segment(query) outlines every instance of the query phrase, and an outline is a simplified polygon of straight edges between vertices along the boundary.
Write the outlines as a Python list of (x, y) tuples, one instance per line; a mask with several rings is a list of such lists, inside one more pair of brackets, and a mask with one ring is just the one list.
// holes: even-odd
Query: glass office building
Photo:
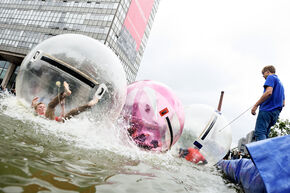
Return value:
[(35, 45), (48, 38), (59, 34), (70, 33), (84, 34), (100, 41), (112, 49), (122, 62), (127, 75), (127, 79), (129, 83), (135, 80), (153, 22), (160, 0), (1, 0), (0, 9), (0, 67), (1, 77), (0, 81), (2, 86), (13, 87), (19, 66), (25, 56)]

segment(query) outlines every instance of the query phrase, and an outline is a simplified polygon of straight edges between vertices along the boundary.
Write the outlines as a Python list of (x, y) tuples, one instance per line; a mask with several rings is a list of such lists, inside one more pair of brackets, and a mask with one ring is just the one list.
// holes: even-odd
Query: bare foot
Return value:
[(71, 92), (69, 88), (69, 84), (65, 81), (64, 80), (63, 85), (65, 90), (65, 94), (66, 96), (70, 96), (71, 94)]
[(107, 89), (106, 85), (104, 84), (100, 84), (99, 87), (96, 92), (93, 98), (88, 104), (89, 106), (93, 106), (98, 103), (98, 102), (102, 97), (106, 91)]
[(89, 100), (88, 106), (92, 107), (93, 106), (97, 104), (99, 99), (97, 98), (99, 97), (94, 96), (94, 97), (90, 102)]

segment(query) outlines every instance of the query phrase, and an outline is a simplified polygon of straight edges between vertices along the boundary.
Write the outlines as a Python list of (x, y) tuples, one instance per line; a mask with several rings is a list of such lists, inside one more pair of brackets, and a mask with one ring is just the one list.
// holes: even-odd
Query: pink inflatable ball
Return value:
[(139, 147), (144, 149), (163, 152), (169, 150), (178, 140), (182, 133), (184, 124), (184, 116), (185, 118), (183, 107), (179, 100), (167, 86), (158, 82), (146, 80), (147, 81), (138, 81), (128, 85), (126, 101), (122, 113), (124, 118), (129, 124), (128, 134)]

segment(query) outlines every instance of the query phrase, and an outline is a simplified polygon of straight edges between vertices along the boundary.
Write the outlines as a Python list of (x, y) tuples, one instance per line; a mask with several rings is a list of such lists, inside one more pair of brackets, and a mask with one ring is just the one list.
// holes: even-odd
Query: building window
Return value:
[(1, 84), (4, 78), (6, 73), (9, 66), (9, 62), (5, 61), (0, 61), (0, 84)]
[(15, 83), (16, 77), (18, 73), (19, 69), (19, 66), (17, 66), (14, 71), (12, 76), (10, 78), (7, 85), (7, 88), (11, 89), (15, 89)]

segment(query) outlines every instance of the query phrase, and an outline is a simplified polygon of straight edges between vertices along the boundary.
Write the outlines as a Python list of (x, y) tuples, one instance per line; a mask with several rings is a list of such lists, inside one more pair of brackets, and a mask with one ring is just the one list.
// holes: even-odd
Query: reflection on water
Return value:
[(130, 142), (120, 129), (110, 124), (95, 123), (88, 117), (79, 117), (63, 124), (48, 121), (34, 116), (30, 110), (24, 107), (13, 96), (0, 96), (0, 192), (106, 192), (192, 192), (240, 192), (240, 188), (225, 180), (220, 173), (214, 167), (204, 166), (198, 166), (177, 157), (177, 153), (174, 149), (164, 154), (141, 151)]

